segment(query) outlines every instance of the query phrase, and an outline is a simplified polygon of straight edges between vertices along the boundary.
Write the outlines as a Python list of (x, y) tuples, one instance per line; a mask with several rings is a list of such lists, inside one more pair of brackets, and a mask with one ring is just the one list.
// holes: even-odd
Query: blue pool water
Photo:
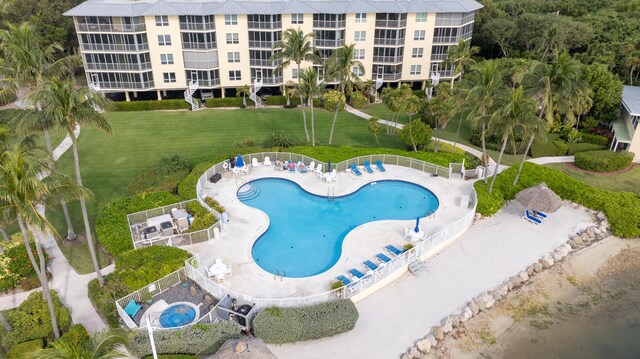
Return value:
[[(270, 228), (254, 243), (252, 251), (253, 258), (260, 267), (271, 273), (297, 278), (312, 276), (328, 270), (337, 262), (341, 255), (343, 240), (349, 231), (364, 223), (381, 220), (408, 220), (429, 215), (437, 210), (439, 203), (437, 197), (429, 190), (421, 186), (407, 182), (386, 180), (367, 184), (352, 194), (336, 198), (331, 201), (326, 197), (313, 195), (303, 190), (300, 186), (289, 180), (274, 178), (265, 178), (252, 181), (238, 190), (238, 197), (242, 202), (265, 212), (270, 217)], [(397, 243), (397, 237), (389, 241)], [(371, 253), (372, 257), (377, 253)]]
[(166, 309), (162, 312), (159, 321), (162, 327), (166, 328), (170, 328), (183, 326), (189, 324), (194, 321), (196, 314), (195, 309), (191, 306), (184, 304), (176, 304), (178, 305), (173, 305)]

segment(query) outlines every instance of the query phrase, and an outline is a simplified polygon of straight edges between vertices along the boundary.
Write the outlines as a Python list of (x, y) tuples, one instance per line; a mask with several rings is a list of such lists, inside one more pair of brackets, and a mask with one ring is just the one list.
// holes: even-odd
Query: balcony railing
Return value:
[(146, 51), (149, 49), (148, 44), (136, 44), (138, 45), (132, 44), (90, 44), (84, 43), (81, 44), (82, 50), (87, 51), (124, 51), (129, 52), (142, 51)]
[(202, 70), (209, 70), (214, 69), (219, 67), (219, 63), (217, 60), (205, 61), (194, 61), (186, 60), (185, 58), (184, 65), (185, 63), (185, 68), (190, 68)]
[(184, 42), (183, 40), (182, 44), (182, 48), (185, 49), (196, 49), (205, 50), (216, 49), (217, 47), (217, 42)]
[(180, 29), (183, 30), (214, 30), (215, 28), (215, 23), (211, 22), (202, 23), (198, 23), (180, 22)]
[(327, 28), (331, 29), (340, 28), (345, 28), (346, 23), (346, 19), (341, 21), (314, 21), (313, 23), (313, 27), (316, 28)]
[(252, 48), (267, 48), (272, 49), (274, 45), (278, 41), (254, 41), (250, 40), (249, 43), (249, 47)]
[(442, 61), (447, 59), (448, 58), (448, 54), (432, 54), (431, 56), (431, 60), (434, 61)]
[(400, 46), (404, 45), (404, 41), (405, 39), (404, 37), (402, 38), (375, 38), (374, 40), (374, 44), (377, 45), (383, 45)]
[(86, 70), (115, 70), (134, 71), (138, 71), (147, 70), (151, 69), (151, 62), (145, 63), (85, 63)]
[(141, 32), (146, 31), (146, 27), (144, 23), (138, 24), (95, 24), (77, 23), (77, 31), (80, 32)]
[(401, 28), (406, 27), (406, 19), (402, 19), (404, 20), (376, 20), (375, 25), (376, 27), (391, 28)]
[(276, 61), (257, 59), (251, 59), (250, 61), (250, 65), (253, 66), (272, 67), (278, 67), (282, 62), (282, 60), (274, 60)]
[[(283, 77), (282, 76), (278, 77), (261, 77), (263, 85), (278, 85), (283, 83)], [(252, 78), (252, 83), (256, 80), (253, 76)]]
[(101, 89), (148, 89), (154, 87), (154, 81), (138, 82), (134, 82), (112, 81), (99, 81), (99, 86), (100, 84)]
[(345, 44), (345, 40), (344, 39), (338, 40), (330, 40), (318, 39), (314, 39), (314, 46), (319, 47), (339, 47), (344, 45)]
[(399, 63), (403, 61), (403, 56), (373, 56), (373, 62), (376, 63)]
[(400, 71), (399, 73), (389, 74), (383, 74), (383, 80), (388, 81), (393, 81), (401, 79), (402, 75), (402, 74)]
[(281, 21), (277, 22), (269, 22), (253, 21), (249, 21), (248, 24), (248, 28), (251, 29), (281, 29), (282, 27), (282, 23)]

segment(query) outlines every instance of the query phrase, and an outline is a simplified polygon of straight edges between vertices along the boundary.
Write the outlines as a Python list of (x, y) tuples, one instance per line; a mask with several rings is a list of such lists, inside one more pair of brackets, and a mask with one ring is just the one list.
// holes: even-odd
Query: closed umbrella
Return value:
[(416, 225), (414, 229), (415, 234), (420, 232), (419, 224), (420, 218), (421, 217), (417, 216), (416, 221)]
[(516, 194), (516, 199), (527, 208), (539, 212), (549, 212), (549, 213), (557, 211), (562, 205), (562, 199), (550, 189), (549, 189), (545, 183), (541, 183), (539, 184), (528, 188), (521, 191)]
[(236, 161), (236, 167), (244, 167), (245, 165), (245, 164), (241, 155), (242, 154), (238, 154)]

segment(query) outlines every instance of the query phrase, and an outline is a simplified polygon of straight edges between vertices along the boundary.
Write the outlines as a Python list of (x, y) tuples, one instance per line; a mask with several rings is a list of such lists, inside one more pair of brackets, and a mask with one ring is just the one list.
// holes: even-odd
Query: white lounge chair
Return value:
[(314, 171), (318, 176), (323, 177), (323, 164), (321, 163), (319, 163)]
[(252, 162), (251, 163), (254, 168), (260, 166), (260, 163), (259, 163), (257, 158), (253, 157), (255, 158), (252, 158)]
[(325, 178), (326, 182), (330, 183), (331, 182), (336, 182), (337, 180), (337, 170), (334, 168), (330, 173), (326, 173), (325, 176)]
[(309, 165), (307, 167), (307, 172), (314, 172), (315, 168), (315, 161), (311, 161)]
[(272, 164), (269, 156), (265, 156), (264, 159), (264, 166), (271, 166)]

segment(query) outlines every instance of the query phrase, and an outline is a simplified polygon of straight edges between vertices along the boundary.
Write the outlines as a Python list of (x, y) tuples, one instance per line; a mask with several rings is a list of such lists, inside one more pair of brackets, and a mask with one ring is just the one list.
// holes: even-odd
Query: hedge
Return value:
[(157, 192), (116, 199), (106, 204), (99, 212), (96, 221), (95, 230), (99, 241), (106, 251), (115, 256), (125, 251), (133, 248), (133, 246), (127, 218), (128, 214), (172, 204), (176, 202), (176, 198), (172, 194), (165, 192)]
[(560, 139), (557, 139), (553, 141), (554, 146), (555, 144), (556, 150), (555, 155), (558, 156), (563, 156), (567, 154), (568, 150), (569, 149), (567, 145), (564, 141)]
[(493, 193), (489, 196), (487, 187), (483, 181), (477, 181), (474, 186), (478, 195), (477, 211), (485, 216), (491, 216), (503, 207), (505, 201), (514, 199), (517, 192), (534, 185), (544, 182), (557, 194), (563, 199), (569, 200), (596, 211), (601, 211), (607, 216), (613, 232), (617, 236), (625, 238), (640, 237), (640, 195), (628, 192), (617, 192), (604, 190), (587, 185), (560, 171), (534, 164), (526, 161), (516, 187), (511, 185), (517, 172), (517, 167), (512, 167), (500, 173), (496, 179)]
[(130, 196), (153, 192), (165, 192), (176, 193), (179, 184), (188, 174), (190, 172), (188, 168), (183, 168), (174, 173), (164, 175), (160, 174), (154, 169), (145, 172), (134, 178), (129, 184), (127, 188), (127, 192)]
[(255, 335), (266, 343), (279, 344), (324, 338), (352, 330), (357, 322), (359, 314), (352, 300), (345, 299), (318, 304), (311, 306), (288, 308), (271, 307), (259, 312), (253, 320), (253, 326)]
[[(53, 338), (53, 331), (51, 323), (51, 319), (47, 303), (44, 299), (41, 292), (34, 292), (15, 310), (11, 311), (6, 315), (6, 319), (13, 328), (12, 332), (6, 333), (3, 327), (0, 333), (2, 336), (2, 344), (5, 348), (9, 348), (15, 345), (36, 339), (40, 339)], [(58, 327), (61, 332), (66, 332), (69, 328), (71, 324), (71, 317), (69, 311), (61, 302), (56, 292), (51, 290), (54, 309), (57, 320)]]
[[(41, 286), (36, 273), (28, 257), (27, 251), (21, 233), (16, 233), (10, 236), (10, 242), (1, 241), (0, 245), (3, 249), (5, 253), (0, 253), (0, 291), (6, 292), (19, 286), (22, 290), (28, 290)], [(36, 248), (33, 239), (33, 235), (29, 232), (30, 245), (33, 253), (36, 254)], [(46, 261), (47, 256), (46, 252), (43, 247), (44, 256)]]
[[(243, 107), (243, 97), (227, 97), (225, 98), (210, 98), (206, 100), (206, 106), (210, 108), (229, 107)], [(246, 102), (248, 107), (256, 105), (247, 95)]]
[(368, 103), (368, 100), (361, 92), (357, 91), (351, 94), (350, 99), (350, 104), (353, 108), (358, 109), (364, 108)]
[(609, 144), (609, 140), (604, 136), (592, 134), (584, 132), (581, 133), (582, 140), (583, 142), (598, 145), (604, 147), (605, 147)]
[(621, 152), (617, 153), (609, 150), (600, 150), (598, 151), (591, 151), (576, 153), (575, 156), (575, 165), (579, 168), (592, 171), (601, 172), (611, 172), (623, 169), (630, 165), (634, 157), (634, 154), (629, 152)]
[(79, 345), (84, 343), (88, 341), (91, 337), (85, 327), (81, 324), (75, 324), (70, 327), (68, 331), (61, 336), (59, 340), (64, 341), (72, 344)]
[(119, 112), (144, 111), (165, 110), (171, 110), (190, 109), (191, 105), (183, 99), (171, 99), (167, 100), (163, 100), (155, 101), (157, 100), (143, 101), (135, 101), (125, 102), (121, 101), (112, 103), (114, 104), (112, 111)]
[[(227, 340), (239, 337), (241, 331), (239, 326), (234, 323), (228, 322), (219, 322), (221, 323), (202, 324), (198, 324), (179, 329), (159, 330), (154, 332), (154, 338), (156, 349), (158, 354), (180, 354), (207, 355), (215, 353), (222, 345)], [(138, 329), (132, 331), (129, 337), (129, 343), (127, 347), (131, 353), (137, 357), (143, 357), (151, 354), (151, 350), (148, 333), (146, 329)]]
[[(329, 90), (324, 93), (323, 98), (323, 105), (326, 110), (331, 111), (335, 111), (338, 105), (339, 100), (340, 92), (333, 90)], [(344, 106), (346, 105), (346, 97), (342, 94), (341, 106), (340, 111), (344, 110)]]
[(579, 152), (592, 151), (601, 150), (605, 148), (606, 147), (596, 144), (582, 142), (580, 143), (571, 143), (567, 144), (568, 148), (568, 155), (574, 155)]
[(7, 359), (26, 359), (31, 358), (31, 353), (38, 351), (44, 348), (44, 344), (43, 339), (37, 339), (14, 345), (7, 353)]

